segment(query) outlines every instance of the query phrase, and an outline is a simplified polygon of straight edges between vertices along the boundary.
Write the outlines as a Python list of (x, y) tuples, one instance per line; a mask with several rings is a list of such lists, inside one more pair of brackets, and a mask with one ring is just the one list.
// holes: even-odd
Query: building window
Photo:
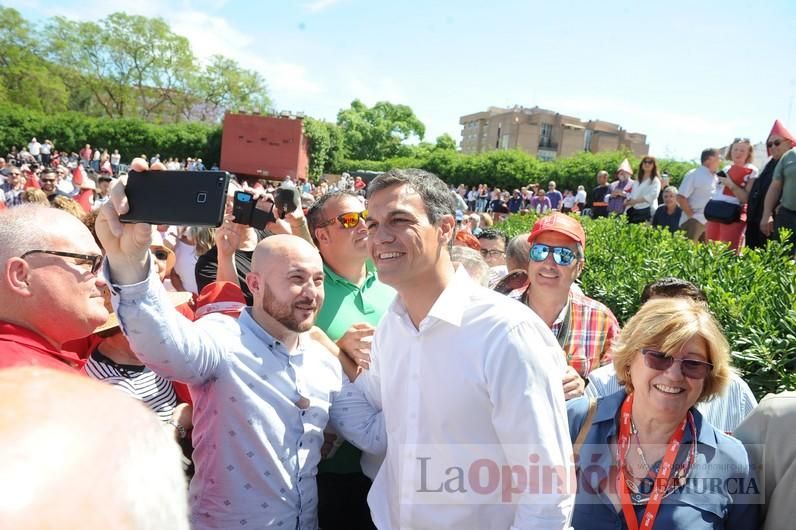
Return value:
[(587, 152), (591, 151), (592, 136), (593, 132), (592, 130), (586, 129), (584, 135), (584, 151), (588, 151)]
[(543, 123), (542, 125), (541, 123), (540, 147), (550, 147), (552, 143), (552, 124)]
[(501, 149), (505, 150), (509, 149), (510, 137), (509, 133), (501, 137)]

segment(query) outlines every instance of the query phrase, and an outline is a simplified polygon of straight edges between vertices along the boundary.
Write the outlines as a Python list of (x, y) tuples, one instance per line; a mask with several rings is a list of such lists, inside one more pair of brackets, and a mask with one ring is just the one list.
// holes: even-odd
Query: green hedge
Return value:
[(125, 162), (142, 153), (150, 157), (158, 152), (162, 158), (177, 157), (200, 157), (208, 168), (219, 161), (221, 144), (221, 126), (198, 123), (186, 123), (158, 125), (139, 119), (119, 119), (97, 118), (74, 112), (47, 114), (4, 102), (0, 106), (0, 148), (4, 149), (0, 156), (4, 156), (12, 145), (26, 146), (32, 137), (37, 137), (42, 143), (46, 138), (55, 141), (56, 149), (76, 152), (87, 143), (97, 148), (118, 149)]
[[(647, 225), (629, 225), (621, 219), (582, 219), (587, 236), (585, 269), (581, 281), (584, 293), (608, 305), (622, 324), (638, 310), (640, 293), (647, 283), (669, 275), (693, 282), (705, 291), (711, 309), (721, 323), (732, 348), (733, 362), (759, 398), (766, 393), (796, 388), (796, 263), (790, 258), (789, 249), (774, 241), (764, 250), (743, 249), (741, 256), (736, 256), (726, 245), (715, 243), (695, 245), (680, 234), (671, 235), (668, 231), (655, 229)], [(498, 226), (511, 236), (530, 231), (535, 219), (533, 215), (516, 215)]]
[[(422, 168), (435, 174), (451, 185), (474, 185), (485, 183), (505, 189), (517, 188), (532, 183), (546, 184), (550, 180), (556, 180), (559, 189), (577, 189), (577, 185), (583, 185), (589, 192), (596, 184), (596, 175), (599, 170), (607, 170), (612, 176), (624, 158), (628, 158), (635, 169), (640, 160), (627, 151), (599, 153), (581, 153), (565, 158), (549, 161), (540, 161), (535, 157), (517, 150), (502, 150), (473, 155), (467, 155), (445, 149), (436, 149), (428, 153), (419, 153), (413, 156), (390, 159), (383, 161), (363, 161), (341, 160), (332, 167), (332, 172), (359, 170), (385, 171), (394, 168)], [(687, 171), (694, 167), (695, 163), (663, 159), (658, 159), (659, 171), (668, 171), (674, 184), (678, 185)]]

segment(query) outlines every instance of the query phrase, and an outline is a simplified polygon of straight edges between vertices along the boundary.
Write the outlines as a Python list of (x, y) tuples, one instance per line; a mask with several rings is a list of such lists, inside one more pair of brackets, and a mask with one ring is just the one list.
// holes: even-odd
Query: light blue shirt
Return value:
[[(741, 442), (717, 430), (708, 423), (696, 409), (692, 408), (697, 434), (697, 454), (684, 486), (663, 499), (653, 527), (670, 530), (706, 530), (733, 529), (744, 530), (756, 528), (763, 484), (753, 477), (747, 453)], [(605, 488), (616, 491), (607, 470), (616, 465), (613, 443), (617, 435), (618, 413), (626, 394), (622, 391), (598, 399), (592, 423), (579, 454), (577, 492), (572, 524), (575, 530), (615, 530), (627, 528), (623, 512), (605, 493)], [(570, 437), (575, 440), (585, 419), (589, 406), (589, 398), (581, 397), (567, 402)], [(693, 439), (692, 430), (686, 427), (676, 466), (684, 460)], [(646, 504), (638, 504), (633, 506), (639, 522), (645, 511)], [(660, 461), (650, 467), (656, 473)]]
[[(170, 306), (164, 288), (152, 271), (147, 281), (127, 286), (112, 285), (114, 305), (123, 329), (139, 359), (161, 376), (188, 383), (194, 401), (193, 428), (195, 474), (189, 489), (192, 525), (195, 530), (215, 528), (267, 528), (318, 529), (316, 475), (326, 422), (361, 449), (376, 452), (386, 451), (386, 437), (382, 417), (343, 375), (338, 360), (307, 336), (301, 334), (298, 347), (292, 352), (266, 332), (252, 317), (248, 307), (238, 319), (215, 313), (192, 323)], [(104, 277), (110, 277), (107, 264)]]
[[(696, 407), (708, 422), (722, 432), (732, 434), (735, 430), (757, 405), (757, 400), (746, 382), (732, 371), (729, 382), (724, 392), (710, 400), (697, 403)], [(599, 368), (591, 372), (588, 376), (589, 383), (585, 390), (585, 395), (592, 397), (608, 396), (617, 392), (623, 388), (618, 382), (614, 365), (610, 364)]]

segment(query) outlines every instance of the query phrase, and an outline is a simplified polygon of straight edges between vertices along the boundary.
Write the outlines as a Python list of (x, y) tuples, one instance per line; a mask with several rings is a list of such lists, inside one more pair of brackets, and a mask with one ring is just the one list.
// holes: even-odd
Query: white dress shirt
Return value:
[[(544, 322), (525, 305), (477, 285), (461, 267), (417, 328), (413, 324), (399, 296), (384, 315), (373, 339), (370, 370), (359, 376), (356, 383), (374, 404), (383, 408), (387, 434), (387, 455), (368, 496), (374, 522), (380, 530), (419, 529), (561, 529), (569, 526), (575, 491), (535, 494), (527, 488), (507, 501), (501, 501), (501, 485), (474, 492), (471, 470), (484, 471), (485, 467), (472, 466), (475, 461), (490, 462), (501, 469), (508, 464), (541, 470), (547, 466), (561, 466), (571, 461), (571, 449), (561, 380), (565, 367), (558, 343)], [(454, 467), (464, 470), (447, 485), (453, 492), (435, 491), (458, 471), (443, 472)], [(488, 475), (480, 485), (488, 484)]]

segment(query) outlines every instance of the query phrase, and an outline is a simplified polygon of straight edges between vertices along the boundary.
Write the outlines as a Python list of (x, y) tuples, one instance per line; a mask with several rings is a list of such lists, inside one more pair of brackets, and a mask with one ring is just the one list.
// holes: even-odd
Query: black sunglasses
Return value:
[(776, 139), (778, 140), (771, 141), (766, 144), (769, 149), (772, 147), (778, 147), (787, 140), (780, 139)]
[(666, 371), (675, 362), (680, 363), (682, 375), (690, 379), (704, 379), (710, 373), (713, 368), (713, 364), (703, 361), (692, 359), (676, 359), (662, 352), (650, 349), (642, 349), (641, 352), (644, 356), (646, 366), (657, 371)]
[(91, 273), (96, 275), (100, 268), (101, 268), (103, 256), (99, 255), (90, 255), (66, 252), (45, 250), (30, 250), (21, 255), (20, 258), (25, 259), (28, 255), (39, 253), (53, 255), (61, 257), (67, 257), (83, 261), (76, 264), (83, 265), (89, 264)]

